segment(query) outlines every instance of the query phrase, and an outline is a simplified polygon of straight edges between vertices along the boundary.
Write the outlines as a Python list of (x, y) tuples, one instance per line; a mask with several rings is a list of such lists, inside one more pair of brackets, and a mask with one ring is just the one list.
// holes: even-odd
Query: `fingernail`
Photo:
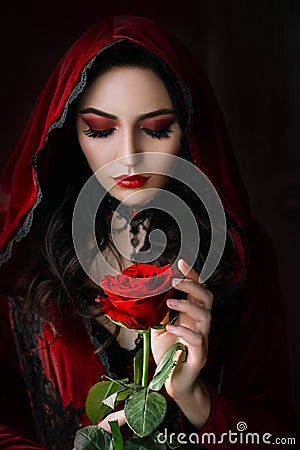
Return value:
[(180, 283), (181, 281), (182, 283), (182, 279), (180, 278), (173, 278), (172, 281), (172, 285), (174, 286)]
[(184, 259), (180, 259), (178, 262), (182, 263), (185, 267), (190, 268), (191, 267)]
[(172, 331), (174, 331), (176, 328), (176, 326), (170, 324), (166, 324), (168, 325), (166, 326), (167, 330)]
[(201, 279), (199, 275), (198, 280), (199, 284), (205, 285), (203, 286), (206, 287), (206, 283), (202, 280), (202, 277)]
[(168, 305), (172, 306), (176, 306), (178, 305), (178, 301), (175, 299), (168, 299), (167, 302)]

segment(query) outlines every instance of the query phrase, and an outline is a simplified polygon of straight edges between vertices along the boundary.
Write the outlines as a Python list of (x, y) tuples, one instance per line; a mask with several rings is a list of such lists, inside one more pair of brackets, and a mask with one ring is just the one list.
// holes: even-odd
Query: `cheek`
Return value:
[(147, 151), (165, 153), (172, 155), (179, 155), (181, 150), (180, 137), (171, 136), (171, 138), (158, 140), (159, 139), (151, 139), (151, 141), (149, 141), (149, 136), (145, 144), (145, 151)]
[(113, 160), (114, 157), (109, 150), (109, 146), (105, 145), (105, 143), (100, 141), (96, 139), (91, 139), (87, 140), (83, 138), (79, 141), (82, 150), (90, 166), (94, 171), (97, 170)]

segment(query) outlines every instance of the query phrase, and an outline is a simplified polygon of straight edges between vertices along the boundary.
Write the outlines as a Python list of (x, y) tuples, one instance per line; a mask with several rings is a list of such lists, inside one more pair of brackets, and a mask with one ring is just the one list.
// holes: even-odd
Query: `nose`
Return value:
[(137, 163), (137, 154), (139, 153), (137, 141), (135, 135), (135, 133), (133, 129), (126, 129), (128, 130), (124, 130), (124, 135), (121, 144), (121, 155), (120, 155), (122, 158), (120, 162), (128, 168), (129, 170), (134, 167)]

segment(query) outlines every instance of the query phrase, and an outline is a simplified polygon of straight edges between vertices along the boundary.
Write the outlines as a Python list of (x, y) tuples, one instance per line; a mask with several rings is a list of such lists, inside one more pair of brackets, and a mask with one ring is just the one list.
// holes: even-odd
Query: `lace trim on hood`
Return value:
[(33, 218), (34, 211), (42, 199), (42, 193), (36, 174), (36, 178), (38, 186), (38, 192), (36, 201), (31, 209), (27, 215), (23, 223), (20, 227), (18, 231), (12, 238), (3, 251), (0, 255), (0, 266), (8, 260), (11, 256), (14, 242), (18, 242), (24, 238), (29, 232), (32, 226)]
[(34, 211), (41, 201), (43, 196), (41, 188), (39, 183), (37, 171), (37, 163), (39, 152), (46, 146), (50, 132), (55, 129), (63, 127), (68, 112), (69, 106), (78, 96), (83, 90), (86, 84), (87, 78), (87, 70), (90, 69), (98, 55), (104, 50), (115, 44), (116, 42), (109, 44), (104, 48), (93, 58), (89, 62), (83, 69), (80, 80), (74, 87), (70, 95), (65, 104), (61, 117), (49, 127), (42, 149), (38, 150), (32, 158), (31, 163), (35, 174), (36, 182), (38, 186), (38, 190), (37, 199), (25, 218), (23, 223), (0, 254), (0, 266), (8, 260), (11, 256), (14, 243), (23, 239), (29, 232), (31, 228), (33, 220)]

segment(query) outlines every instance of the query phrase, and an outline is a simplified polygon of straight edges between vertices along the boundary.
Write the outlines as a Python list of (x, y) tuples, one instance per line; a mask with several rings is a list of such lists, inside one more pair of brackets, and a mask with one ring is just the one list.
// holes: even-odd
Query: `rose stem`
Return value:
[(149, 356), (150, 344), (150, 329), (146, 330), (142, 333), (143, 337), (143, 361), (142, 380), (142, 387), (146, 387), (147, 386), (148, 374)]

